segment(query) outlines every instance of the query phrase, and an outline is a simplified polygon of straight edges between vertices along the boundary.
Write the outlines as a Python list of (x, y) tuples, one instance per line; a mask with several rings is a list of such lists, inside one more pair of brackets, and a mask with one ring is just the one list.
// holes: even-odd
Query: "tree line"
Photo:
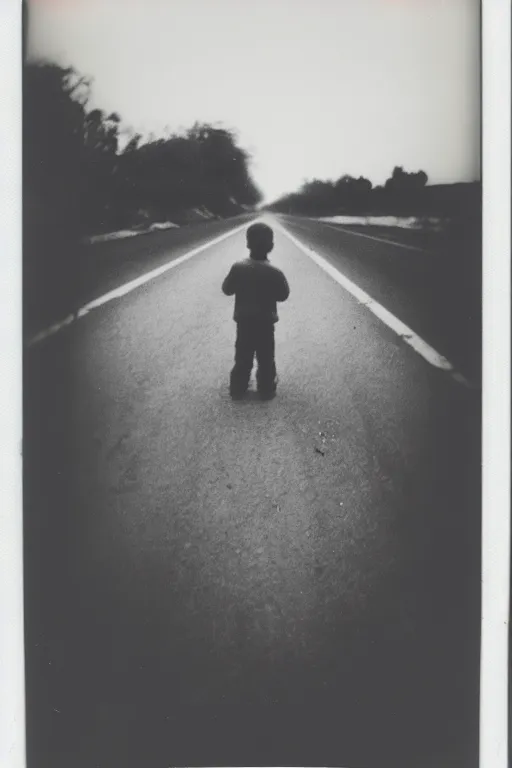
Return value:
[(250, 175), (248, 153), (239, 146), (233, 132), (225, 128), (204, 124), (196, 124), (186, 131), (157, 138), (140, 136), (123, 126), (119, 114), (90, 108), (91, 82), (71, 68), (66, 69), (51, 63), (26, 64), (24, 83), (24, 174), (25, 188), (33, 204), (54, 210), (59, 219), (66, 215), (78, 233), (86, 234), (132, 224), (143, 211), (154, 220), (162, 220), (186, 209), (203, 206), (220, 217), (242, 207), (255, 205), (261, 197)]
[(61, 298), (72, 283), (76, 245), (84, 236), (160, 221), (186, 222), (191, 210), (198, 209), (217, 217), (226, 217), (253, 207), (262, 197), (250, 175), (250, 156), (240, 145), (233, 131), (214, 125), (197, 123), (187, 130), (158, 137), (137, 134), (124, 125), (119, 114), (91, 108), (91, 81), (74, 70), (48, 62), (25, 62), (23, 77), (23, 175), (24, 197), (24, 267), (26, 298), (40, 291), (42, 283), (49, 285), (59, 277)]
[(383, 185), (374, 186), (370, 180), (361, 176), (357, 178), (346, 174), (334, 181), (315, 179), (305, 182), (298, 191), (284, 196), (269, 205), (268, 209), (276, 212), (311, 216), (356, 215), (435, 216), (451, 219), (458, 219), (478, 214), (481, 190), (479, 182), (444, 185), (428, 185), (428, 175), (422, 170), (415, 172), (407, 172), (403, 167), (397, 166)]

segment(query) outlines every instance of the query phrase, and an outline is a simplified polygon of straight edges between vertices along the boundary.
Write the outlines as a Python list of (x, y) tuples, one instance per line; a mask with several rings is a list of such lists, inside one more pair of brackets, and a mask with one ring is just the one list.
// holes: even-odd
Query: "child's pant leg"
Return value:
[(253, 324), (240, 322), (237, 325), (237, 334), (235, 346), (235, 364), (231, 372), (230, 379), (230, 388), (233, 393), (243, 393), (247, 389), (253, 365), (255, 350), (255, 336)]
[(258, 388), (261, 392), (270, 393), (275, 391), (277, 374), (276, 375), (274, 324), (269, 323), (262, 326), (258, 329), (256, 344), (256, 355), (258, 364), (257, 379)]

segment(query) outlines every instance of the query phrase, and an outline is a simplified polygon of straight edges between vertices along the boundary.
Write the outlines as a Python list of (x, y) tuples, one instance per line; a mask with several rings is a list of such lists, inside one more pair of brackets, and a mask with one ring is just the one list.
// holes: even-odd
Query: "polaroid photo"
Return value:
[(511, 156), (499, 101), (510, 100), (510, 73), (503, 72), (511, 9), (475, 0), (345, 0), (237, 2), (233, 0), (30, 0), (1, 7), (17, 30), (6, 80), (8, 130), (20, 132), (16, 153), (6, 153), (6, 217), (18, 218), (7, 244), (3, 288), (11, 300), (17, 283), (23, 300), (3, 320), (4, 348), (12, 373), (5, 427), (13, 437), (4, 479), (9, 507), (18, 511), (7, 519), (5, 659), (9, 694), (4, 764), (32, 768), (169, 768), (173, 766), (331, 766), (339, 768), (483, 768), (507, 765), (507, 697), (509, 494), (510, 183), (502, 174)]

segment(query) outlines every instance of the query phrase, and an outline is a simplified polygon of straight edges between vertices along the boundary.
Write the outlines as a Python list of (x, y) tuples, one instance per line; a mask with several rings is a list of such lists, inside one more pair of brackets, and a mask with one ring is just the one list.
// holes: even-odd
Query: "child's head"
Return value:
[(247, 246), (250, 251), (250, 258), (264, 260), (273, 248), (273, 230), (264, 223), (258, 222), (248, 227), (247, 232)]

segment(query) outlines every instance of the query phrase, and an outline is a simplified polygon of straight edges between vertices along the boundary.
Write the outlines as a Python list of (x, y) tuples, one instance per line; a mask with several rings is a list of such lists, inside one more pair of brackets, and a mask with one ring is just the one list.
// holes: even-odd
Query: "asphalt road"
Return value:
[[(30, 265), (31, 280), (26, 274), (24, 287), (25, 333), (29, 338), (44, 328), (60, 321), (72, 312), (92, 299), (174, 259), (207, 241), (252, 218), (252, 214), (244, 214), (229, 220), (217, 220), (204, 222), (199, 225), (182, 227), (169, 230), (148, 232), (137, 236), (77, 246), (66, 242), (52, 245), (44, 244), (39, 263)], [(54, 265), (50, 270), (43, 268), (45, 257), (55, 262), (55, 253), (59, 254), (60, 270)], [(53, 248), (52, 257), (44, 251)]]
[[(479, 589), (479, 396), (429, 365), (278, 231), (272, 261), (286, 272), (292, 292), (276, 329), (279, 388), (276, 400), (261, 403), (253, 393), (233, 403), (226, 392), (235, 332), (231, 301), (219, 289), (232, 262), (245, 254), (243, 233), (235, 234), (124, 296), (101, 307), (27, 351), (25, 366), (25, 558), (28, 768), (166, 768), (178, 765), (330, 765), (363, 768), (477, 765)], [(177, 253), (171, 232), (157, 234), (171, 260)], [(125, 245), (144, 257), (144, 236)]]
[(406, 230), (399, 234), (388, 235), (385, 227), (375, 236), (372, 227), (370, 237), (361, 233), (361, 228), (351, 228), (301, 217), (282, 216), (282, 220), (290, 230), (306, 244), (319, 252), (372, 297), (393, 313), (461, 370), (468, 378), (477, 383), (481, 381), (481, 351), (479, 341), (481, 334), (481, 242), (472, 221), (454, 237), (415, 234)]

